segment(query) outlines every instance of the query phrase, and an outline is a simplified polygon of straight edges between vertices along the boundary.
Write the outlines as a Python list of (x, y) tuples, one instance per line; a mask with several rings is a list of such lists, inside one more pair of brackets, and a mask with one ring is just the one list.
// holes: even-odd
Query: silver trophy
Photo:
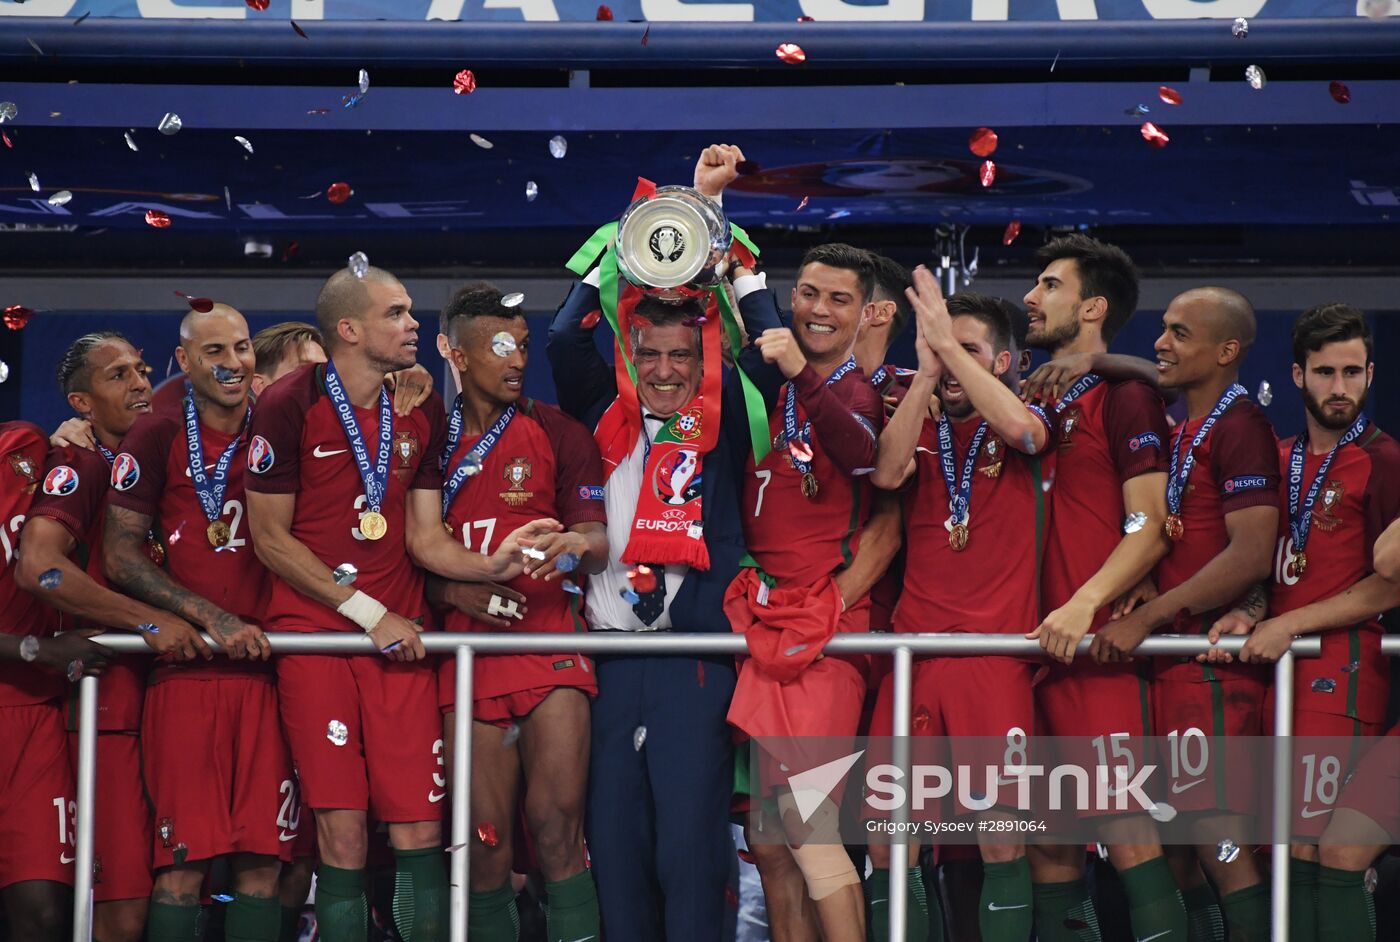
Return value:
[(616, 238), (616, 253), (619, 271), (627, 281), (649, 294), (665, 299), (678, 299), (718, 285), (725, 275), (732, 238), (730, 227), (719, 205), (690, 186), (659, 187), (653, 196), (640, 198), (625, 211), (619, 221)]

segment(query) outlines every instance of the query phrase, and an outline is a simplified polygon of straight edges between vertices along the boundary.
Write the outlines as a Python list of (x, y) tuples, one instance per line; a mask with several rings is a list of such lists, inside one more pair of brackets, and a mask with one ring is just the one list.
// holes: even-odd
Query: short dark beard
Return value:
[(1053, 351), (1068, 345), (1077, 339), (1080, 333), (1082, 326), (1077, 316), (1059, 328), (1052, 330), (1047, 327), (1043, 328), (1041, 336), (1034, 338), (1027, 336), (1028, 345), (1042, 350)]
[(1305, 388), (1302, 395), (1306, 409), (1320, 426), (1333, 431), (1343, 431), (1350, 427), (1364, 408), (1367, 396), (1364, 392), (1353, 410), (1344, 417), (1340, 418), (1329, 416), (1323, 408), (1323, 404), (1317, 401)]
[(965, 392), (961, 401), (950, 403), (945, 402), (940, 395), (939, 399), (943, 412), (951, 419), (960, 420), (968, 417), (975, 411), (972, 403)]

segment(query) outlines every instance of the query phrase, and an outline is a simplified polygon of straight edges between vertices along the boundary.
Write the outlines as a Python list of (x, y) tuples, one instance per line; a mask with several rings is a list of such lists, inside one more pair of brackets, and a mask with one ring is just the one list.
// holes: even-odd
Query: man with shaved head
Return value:
[[(1155, 569), (1159, 596), (1099, 629), (1091, 650), (1099, 663), (1123, 661), (1153, 631), (1206, 634), (1216, 641), (1222, 629), (1216, 620), (1237, 605), (1250, 605), (1256, 584), (1269, 577), (1279, 514), (1279, 470), (1275, 436), (1267, 418), (1237, 381), (1239, 368), (1256, 335), (1254, 312), (1247, 299), (1231, 289), (1205, 286), (1175, 297), (1163, 316), (1163, 332), (1154, 344), (1161, 387), (1177, 390), (1187, 405), (1187, 418), (1176, 431), (1169, 454), (1164, 532), (1172, 547)], [(1262, 666), (1231, 663), (1230, 656), (1217, 651), (1194, 659), (1154, 659), (1152, 690), (1155, 733), (1173, 742), (1169, 803), (1193, 825), (1199, 860), (1219, 892), (1231, 940), (1263, 940), (1269, 936), (1268, 890), (1250, 852), (1218, 851), (1219, 842), (1240, 832), (1227, 811), (1247, 800), (1248, 769), (1226, 767), (1227, 757), (1211, 753), (1220, 736), (1261, 736), (1268, 675)], [(1190, 892), (1200, 884), (1190, 846), (1175, 846), (1167, 852), (1179, 885)]]
[[(104, 542), (106, 575), (131, 595), (205, 628), (228, 657), (195, 664), (196, 646), (191, 640), (174, 649), (175, 660), (157, 663), (147, 691), (142, 735), (143, 765), (155, 820), (154, 863), (156, 871), (147, 936), (153, 942), (199, 937), (201, 887), (212, 859), (232, 854), (235, 895), (226, 915), (227, 937), (242, 940), (275, 939), (280, 931), (279, 862), (296, 834), (283, 807), (292, 790), (291, 760), (280, 727), (274, 674), (266, 662), (271, 650), (261, 626), (270, 578), (249, 544), (243, 483), (254, 357), (246, 321), (236, 309), (217, 303), (208, 312), (190, 311), (182, 321), (176, 357), (188, 380), (179, 410), (145, 415), (129, 431), (114, 462)], [(157, 568), (140, 548), (153, 528), (166, 545), (166, 568)]]
[(320, 856), (315, 910), (322, 940), (364, 942), (368, 917), (365, 881), (369, 808), (387, 826), (396, 864), (393, 916), (400, 936), (413, 942), (446, 938), (447, 887), (441, 848), (441, 813), (445, 794), (436, 681), (419, 636), (431, 616), (424, 596), (424, 569), (450, 580), (506, 582), (524, 571), (521, 551), (536, 535), (560, 529), (555, 520), (534, 520), (505, 535), (488, 556), (471, 551), (443, 528), (440, 460), (447, 438), (443, 403), (436, 394), (404, 416), (395, 416), (384, 375), (416, 363), (419, 331), (407, 290), (391, 273), (370, 267), (360, 275), (345, 268), (329, 277), (316, 302), (316, 316), (328, 360), (299, 367), (266, 390), (253, 418), (247, 458), (249, 517), (258, 555), (274, 573), (266, 623), (275, 631), (365, 632), (380, 653), (360, 656), (286, 655), (276, 661), (281, 713), (307, 804), (315, 813)]

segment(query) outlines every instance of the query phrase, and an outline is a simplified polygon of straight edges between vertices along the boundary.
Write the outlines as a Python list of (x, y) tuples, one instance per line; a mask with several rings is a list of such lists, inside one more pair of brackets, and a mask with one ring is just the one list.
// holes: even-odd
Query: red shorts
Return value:
[(1169, 755), (1158, 757), (1167, 769), (1168, 794), (1156, 797), (1182, 812), (1256, 808), (1267, 796), (1266, 783), (1260, 776), (1260, 772), (1246, 756), (1236, 756), (1233, 764), (1224, 740), (1228, 737), (1262, 737), (1266, 683), (1261, 673), (1258, 678), (1233, 679), (1228, 682), (1181, 680), (1159, 677), (1152, 682), (1153, 728), (1158, 736), (1166, 738)]
[(205, 860), (229, 853), (247, 853), (291, 859), (291, 843), (297, 836), (292, 816), (296, 795), (289, 755), (278, 719), (276, 686), (270, 676), (248, 674), (204, 679), (183, 674), (153, 685), (147, 690), (142, 735), (145, 777), (155, 814), (154, 865), (160, 869), (178, 863), (182, 846), (186, 862)]
[(277, 660), (278, 690), (283, 723), (308, 807), (315, 809), (367, 810), (377, 821), (395, 823), (440, 820), (444, 790), (435, 781), (439, 760), (434, 748), (441, 738), (441, 722), (437, 704), (436, 673), (429, 664), (392, 662), (377, 656), (286, 655)]
[[(151, 848), (152, 820), (143, 777), (140, 738), (133, 732), (98, 732), (97, 747), (94, 851), (94, 901), (101, 902), (149, 897), (153, 886)], [(75, 776), (78, 757), (78, 735), (70, 732), (69, 753)]]
[(1338, 806), (1350, 809), (1375, 822), (1385, 833), (1347, 834), (1340, 835), (1340, 839), (1348, 843), (1394, 844), (1400, 841), (1400, 804), (1395, 797), (1400, 794), (1400, 723), (1397, 723), (1361, 758), (1351, 779), (1345, 783)]
[(5, 797), (0, 803), (0, 889), (23, 881), (42, 880), (73, 884), (76, 795), (62, 710), (55, 702), (0, 708), (0, 792)]
[[(1291, 826), (1293, 837), (1305, 840), (1320, 838), (1337, 804), (1342, 784), (1357, 768), (1362, 758), (1363, 738), (1382, 736), (1386, 728), (1380, 723), (1366, 723), (1347, 716), (1298, 710), (1294, 716), (1294, 727), (1292, 803), (1298, 809)], [(1267, 735), (1273, 736), (1272, 691), (1266, 701), (1265, 727)]]
[[(597, 696), (597, 684), (591, 660), (575, 653), (554, 655), (502, 655), (480, 656), (474, 660), (474, 684), (473, 719), (505, 727), (529, 714), (553, 689), (564, 687), (580, 689), (591, 698)], [(438, 704), (444, 715), (455, 711), (456, 659), (445, 656), (438, 666)], [(492, 696), (480, 697), (480, 691), (494, 691)]]

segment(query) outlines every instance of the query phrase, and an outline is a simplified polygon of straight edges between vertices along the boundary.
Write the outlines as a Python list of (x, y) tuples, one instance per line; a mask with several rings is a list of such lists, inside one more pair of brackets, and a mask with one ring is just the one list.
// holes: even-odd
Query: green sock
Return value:
[(404, 942), (437, 942), (446, 938), (448, 931), (448, 884), (440, 846), (406, 850), (394, 848), (393, 852), (396, 864), (392, 907), (394, 923)]
[(927, 942), (944, 942), (945, 934), (937, 867), (931, 861), (930, 856), (930, 862), (919, 866), (920, 882), (924, 889), (928, 915), (927, 928)]
[(1308, 941), (1316, 939), (1318, 931), (1318, 878), (1319, 864), (1315, 861), (1290, 858), (1289, 922), (1290, 938)]
[(1177, 888), (1165, 857), (1155, 857), (1118, 873), (1129, 905), (1130, 920), (1135, 936), (1142, 939), (1161, 939), (1165, 942), (1185, 942), (1190, 938), (1187, 913), (1182, 896)]
[(473, 891), (469, 893), (468, 936), (473, 942), (519, 942), (520, 923), (515, 894), (509, 882), (496, 889), (488, 891)]
[(233, 901), (226, 910), (224, 937), (227, 942), (277, 942), (282, 930), (282, 915), (280, 901), (276, 898), (259, 898), (236, 892)]
[[(865, 887), (867, 910), (867, 939), (871, 942), (885, 942), (889, 937), (889, 869), (873, 869)], [(929, 926), (928, 900), (920, 868), (916, 865), (907, 870), (906, 918), (904, 939), (908, 942), (928, 942)]]
[(1030, 936), (1033, 927), (1032, 894), (1029, 863), (1026, 857), (1022, 856), (1011, 862), (986, 862), (983, 866), (984, 877), (979, 907), (979, 923), (983, 942), (1025, 942)]
[(1225, 916), (1230, 942), (1268, 942), (1270, 933), (1270, 916), (1268, 884), (1261, 883), (1228, 894), (1221, 898), (1221, 907)]
[(365, 942), (368, 934), (368, 904), (365, 887), (365, 873), (363, 869), (342, 869), (321, 863), (317, 869), (315, 910), (320, 938), (325, 942)]
[(280, 913), (281, 925), (280, 933), (278, 938), (279, 942), (299, 942), (298, 933), (301, 911), (301, 907), (287, 907), (283, 906)]
[(1207, 882), (1183, 891), (1183, 900), (1188, 916), (1188, 942), (1225, 942), (1224, 920), (1214, 891)]
[(153, 901), (149, 907), (147, 926), (147, 942), (185, 942), (202, 939), (203, 931), (202, 907), (198, 905), (178, 905)]
[(547, 907), (546, 919), (547, 929), (546, 934), (548, 942), (580, 942), (597, 939), (601, 934), (599, 909), (595, 885), (591, 871), (586, 869), (567, 879), (545, 883)]
[(1085, 880), (1081, 879), (1072, 881), (1055, 883), (1033, 883), (1032, 889), (1035, 932), (1038, 942), (1102, 942), (1097, 916)]
[(1377, 930), (1373, 895), (1365, 889), (1365, 871), (1352, 871), (1319, 866), (1317, 880), (1317, 908), (1320, 913), (1326, 913), (1326, 918), (1318, 921), (1317, 942), (1374, 942)]

